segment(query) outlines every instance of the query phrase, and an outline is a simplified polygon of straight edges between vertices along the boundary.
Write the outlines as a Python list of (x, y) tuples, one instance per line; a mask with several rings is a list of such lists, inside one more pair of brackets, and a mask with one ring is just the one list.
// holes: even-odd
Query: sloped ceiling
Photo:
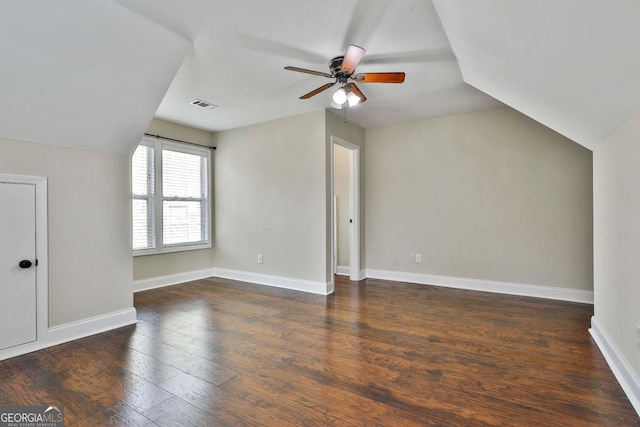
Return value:
[[(189, 0), (59, 0), (52, 2), (27, 0), (4, 2), (0, 22), (0, 137), (109, 152), (128, 153), (138, 142), (153, 116), (214, 132), (329, 107), (332, 90), (328, 90), (309, 100), (299, 100), (299, 96), (326, 83), (325, 78), (283, 70), (288, 65), (327, 71), (330, 58), (343, 54), (348, 44), (359, 44), (368, 50), (357, 71), (404, 71), (407, 75), (404, 85), (361, 84), (368, 102), (347, 112), (347, 119), (364, 127), (381, 126), (425, 118), (500, 106), (500, 102), (464, 82), (458, 64), (431, 0), (325, 0), (319, 3), (294, 0)], [(202, 110), (189, 104), (196, 97), (220, 106), (214, 110)]]
[[(123, 5), (194, 41), (194, 47), (186, 59), (158, 109), (157, 117), (211, 131), (223, 130), (329, 107), (333, 88), (307, 100), (299, 100), (300, 96), (330, 81), (322, 77), (283, 70), (288, 65), (327, 72), (330, 58), (343, 54), (350, 43), (364, 47), (367, 52), (358, 68), (359, 72), (406, 71), (406, 81), (403, 85), (380, 84), (361, 84), (360, 88), (368, 98), (367, 102), (347, 112), (347, 119), (364, 127), (380, 126), (424, 118), (499, 106), (499, 102), (463, 82), (459, 68), (432, 2), (428, 0), (328, 0), (318, 1), (282, 0), (192, 0), (186, 3), (181, 0), (115, 0)], [(215, 110), (203, 110), (188, 103), (197, 98), (219, 105)]]
[[(54, 2), (27, 1), (5, 2), (0, 17), (0, 136), (59, 145), (123, 153), (131, 151), (153, 116), (208, 130), (222, 130), (327, 107), (331, 90), (305, 101), (297, 97), (325, 83), (323, 78), (282, 70), (287, 65), (326, 71), (329, 58), (343, 53), (347, 43), (359, 44), (368, 49), (358, 71), (405, 71), (408, 77), (403, 85), (362, 84), (369, 101), (347, 113), (348, 119), (366, 128), (503, 105), (496, 98), (592, 150), (640, 108), (640, 49), (640, 3), (635, 0), (542, 0), (434, 0), (326, 0), (322, 2), (238, 0), (234, 1), (194, 0), (187, 4), (178, 0), (61, 0)], [(187, 103), (196, 97), (221, 105), (217, 110), (200, 111)]]
[(593, 149), (640, 109), (640, 2), (633, 0), (545, 0), (541, 1), (523, 0), (433, 0), (459, 63), (464, 81), (588, 148)]
[(15, 139), (115, 153), (129, 153), (135, 148), (191, 46), (191, 42), (130, 10), (110, 1), (93, 0), (25, 1), (3, 2), (0, 18), (0, 136)]

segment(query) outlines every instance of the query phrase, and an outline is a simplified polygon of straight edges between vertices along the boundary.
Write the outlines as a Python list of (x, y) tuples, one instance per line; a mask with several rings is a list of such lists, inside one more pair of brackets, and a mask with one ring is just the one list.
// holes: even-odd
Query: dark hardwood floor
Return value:
[(0, 362), (0, 404), (64, 404), (67, 426), (115, 425), (120, 426), (210, 426), (219, 425), (300, 426), (304, 425), (371, 426), (437, 425), (442, 426), (640, 426), (640, 421), (587, 331), (593, 307), (587, 305), (374, 280), (353, 283), (339, 277), (335, 295), (325, 297), (219, 279), (209, 279), (135, 294), (135, 303), (139, 317), (139, 324)]

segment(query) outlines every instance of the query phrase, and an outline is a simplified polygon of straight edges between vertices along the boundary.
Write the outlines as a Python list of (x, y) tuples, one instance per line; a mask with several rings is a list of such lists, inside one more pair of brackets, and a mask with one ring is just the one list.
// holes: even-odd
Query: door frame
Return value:
[(0, 174), (0, 182), (7, 183), (33, 185), (35, 189), (35, 222), (36, 240), (35, 244), (37, 264), (36, 269), (36, 341), (16, 346), (0, 351), (0, 360), (26, 353), (32, 349), (41, 348), (48, 336), (48, 265), (47, 190), (47, 178), (43, 177)]
[(335, 274), (334, 266), (336, 238), (336, 226), (333, 213), (335, 208), (334, 202), (335, 198), (334, 179), (334, 143), (350, 150), (350, 214), (352, 221), (350, 228), (350, 280), (355, 281), (361, 280), (360, 275), (360, 147), (348, 141), (332, 135), (330, 152), (331, 164), (331, 193), (330, 197), (331, 205), (331, 253), (331, 261), (333, 274)]

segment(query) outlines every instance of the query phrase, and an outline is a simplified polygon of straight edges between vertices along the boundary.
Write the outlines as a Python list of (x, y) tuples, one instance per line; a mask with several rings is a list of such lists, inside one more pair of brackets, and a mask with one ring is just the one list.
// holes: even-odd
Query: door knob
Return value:
[(29, 268), (32, 266), (32, 262), (28, 260), (23, 260), (19, 262), (19, 267), (25, 269)]

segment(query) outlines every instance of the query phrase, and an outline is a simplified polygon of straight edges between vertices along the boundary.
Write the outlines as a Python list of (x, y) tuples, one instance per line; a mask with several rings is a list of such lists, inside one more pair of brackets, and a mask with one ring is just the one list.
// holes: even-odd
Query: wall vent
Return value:
[(199, 99), (195, 99), (189, 103), (192, 105), (194, 105), (204, 109), (213, 109), (218, 107), (218, 105)]

